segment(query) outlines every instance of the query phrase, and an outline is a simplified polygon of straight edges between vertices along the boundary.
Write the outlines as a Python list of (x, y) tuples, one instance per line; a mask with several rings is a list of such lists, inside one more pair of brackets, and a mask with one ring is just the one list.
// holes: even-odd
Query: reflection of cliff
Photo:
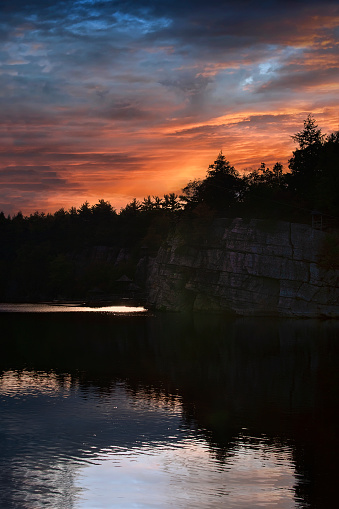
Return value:
[[(217, 316), (187, 316), (179, 314), (163, 314), (152, 316), (124, 317), (85, 313), (65, 314), (58, 313), (41, 315), (28, 314), (19, 316), (15, 314), (0, 315), (2, 335), (1, 343), (2, 351), (1, 365), (3, 369), (32, 368), (36, 370), (55, 370), (60, 373), (71, 373), (71, 386), (80, 385), (82, 397), (88, 397), (92, 389), (103, 396), (112, 393), (119, 380), (127, 382), (131, 395), (142, 393), (144, 398), (165, 397), (170, 401), (174, 394), (181, 398), (187, 425), (204, 434), (220, 461), (230, 453), (239, 434), (261, 437), (283, 444), (287, 442), (293, 445), (296, 463), (300, 478), (296, 490), (316, 508), (316, 501), (323, 500), (321, 507), (329, 507), (325, 502), (333, 495), (336, 458), (339, 448), (336, 429), (337, 425), (338, 375), (337, 371), (339, 322), (310, 320), (305, 321), (246, 318), (225, 320)], [(79, 437), (85, 437), (91, 424), (89, 419), (101, 417), (90, 412), (77, 422)]]
[(274, 221), (234, 219), (220, 219), (214, 221), (208, 231), (197, 243), (193, 229), (187, 226), (187, 231), (179, 226), (176, 231), (159, 251), (149, 278), (150, 286), (149, 303), (158, 309), (227, 312), (243, 315), (319, 316), (339, 316), (339, 289), (337, 285), (339, 270), (326, 270), (319, 265), (319, 258), (326, 234), (306, 225)]

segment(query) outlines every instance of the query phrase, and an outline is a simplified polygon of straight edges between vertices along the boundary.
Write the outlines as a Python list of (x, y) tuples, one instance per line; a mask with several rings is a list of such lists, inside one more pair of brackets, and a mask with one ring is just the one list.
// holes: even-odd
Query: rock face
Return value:
[(149, 304), (157, 309), (177, 311), (185, 310), (223, 312), (247, 316), (258, 316), (339, 317), (339, 270), (330, 270), (319, 266), (319, 255), (326, 233), (313, 229), (307, 225), (284, 222), (272, 222), (261, 220), (249, 220), (237, 219), (215, 219), (203, 241), (196, 245), (175, 232), (168, 240), (166, 244), (160, 249), (152, 267), (148, 282)]

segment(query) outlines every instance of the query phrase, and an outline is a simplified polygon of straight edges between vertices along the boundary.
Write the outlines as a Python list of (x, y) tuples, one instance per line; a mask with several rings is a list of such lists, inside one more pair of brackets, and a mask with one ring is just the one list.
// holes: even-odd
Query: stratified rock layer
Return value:
[(326, 233), (302, 224), (256, 220), (237, 219), (219, 219), (213, 222), (203, 242), (195, 245), (176, 231), (159, 251), (153, 264), (148, 282), (149, 304), (158, 309), (177, 311), (184, 310), (226, 312), (242, 315), (267, 315), (313, 317), (339, 317), (339, 270), (324, 269), (319, 262), (319, 255)]

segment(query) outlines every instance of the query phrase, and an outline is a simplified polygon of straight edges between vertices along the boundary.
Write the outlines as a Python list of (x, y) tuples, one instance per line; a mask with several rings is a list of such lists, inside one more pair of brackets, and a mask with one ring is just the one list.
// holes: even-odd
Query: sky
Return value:
[(173, 192), (179, 193), (189, 180), (205, 177), (207, 169), (221, 151), (240, 173), (258, 168), (263, 161), (269, 166), (280, 161), (286, 170), (295, 145), (290, 136), (302, 129), (304, 120), (310, 112), (323, 132), (327, 134), (339, 130), (339, 1), (289, 0), (252, 1), (248, 0), (138, 0), (0, 0), (0, 207), (6, 214), (56, 211), (61, 208), (78, 207), (87, 200), (92, 206), (100, 199), (108, 200), (118, 210), (133, 199)]

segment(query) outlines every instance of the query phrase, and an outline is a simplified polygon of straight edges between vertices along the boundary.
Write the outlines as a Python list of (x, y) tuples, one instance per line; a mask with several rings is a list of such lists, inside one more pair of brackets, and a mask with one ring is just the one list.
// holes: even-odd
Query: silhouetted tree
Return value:
[(311, 146), (318, 146), (322, 144), (324, 140), (324, 136), (321, 132), (316, 123), (314, 117), (309, 113), (307, 117), (304, 121), (304, 129), (292, 136), (292, 139), (299, 144), (300, 149), (302, 150)]
[(99, 202), (92, 207), (92, 212), (94, 217), (98, 217), (102, 218), (106, 217), (106, 218), (114, 216), (116, 216), (116, 212), (113, 206), (109, 202), (102, 199), (100, 199)]
[(294, 151), (292, 157), (289, 161), (289, 167), (291, 171), (291, 175), (289, 179), (289, 186), (293, 188), (305, 202), (305, 205), (311, 207), (314, 200), (314, 194), (316, 191), (317, 179), (320, 171), (319, 162), (319, 158), (324, 142), (324, 136), (318, 128), (313, 117), (309, 114), (304, 122), (304, 129), (292, 136), (292, 139), (298, 143), (299, 148)]
[(162, 205), (162, 201), (160, 197), (158, 196), (153, 196), (153, 208), (157, 210), (161, 209)]
[(80, 207), (78, 210), (79, 217), (85, 220), (89, 220), (91, 218), (92, 214), (92, 210), (88, 201), (85, 201)]
[(145, 212), (148, 212), (154, 209), (154, 204), (152, 200), (150, 195), (149, 195), (143, 199), (140, 209)]
[(240, 175), (225, 157), (221, 151), (214, 163), (209, 166), (206, 179), (204, 180), (199, 188), (200, 201), (216, 211), (226, 213), (230, 211), (231, 207), (241, 200), (243, 188), (243, 182)]
[(181, 209), (181, 206), (178, 195), (177, 195), (174, 193), (170, 193), (168, 196), (168, 208), (171, 212), (175, 212)]
[(170, 193), (164, 195), (162, 203), (162, 208), (165, 210), (172, 211), (170, 212), (175, 212), (181, 209), (181, 205), (180, 203), (179, 196), (174, 193)]
[(336, 217), (338, 223), (339, 215), (339, 131), (338, 131), (329, 135), (324, 142), (318, 158), (318, 176), (316, 188), (316, 201), (315, 205), (318, 209)]
[(304, 122), (304, 129), (292, 137), (299, 145), (299, 149), (295, 150), (292, 157), (289, 162), (290, 175), (285, 176), (290, 189), (294, 191), (296, 198), (309, 212), (314, 209), (319, 209), (323, 212), (337, 216), (339, 212), (339, 137), (338, 133), (333, 133), (328, 136), (323, 135), (310, 114)]
[(290, 194), (287, 188), (286, 175), (283, 171), (283, 165), (277, 161), (272, 170), (263, 163), (258, 169), (254, 170), (243, 177), (244, 189), (243, 201), (241, 209), (241, 213), (246, 216), (263, 218), (268, 217), (281, 218), (285, 218), (289, 215), (290, 199)]
[(187, 185), (182, 189), (182, 194), (180, 195), (180, 199), (184, 204), (184, 209), (192, 209), (196, 207), (201, 201), (200, 193), (200, 189), (202, 184), (202, 180), (198, 179), (194, 179), (196, 180), (189, 181)]

